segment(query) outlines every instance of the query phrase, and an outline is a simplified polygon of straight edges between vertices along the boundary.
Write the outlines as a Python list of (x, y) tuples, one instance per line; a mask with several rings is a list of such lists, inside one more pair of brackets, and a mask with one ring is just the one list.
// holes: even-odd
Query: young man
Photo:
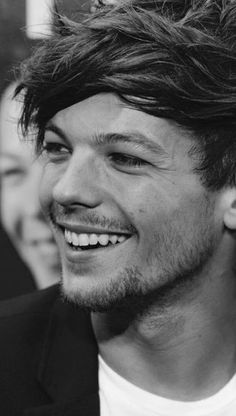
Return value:
[(236, 283), (234, 267), (236, 212), (235, 161), (236, 72), (235, 1), (143, 1), (139, 0), (102, 9), (80, 25), (60, 18), (56, 33), (33, 56), (23, 71), (21, 88), (26, 92), (22, 122), (26, 133), (29, 126), (37, 129), (37, 151), (45, 164), (41, 185), (41, 200), (44, 211), (51, 222), (62, 260), (61, 294), (68, 302), (57, 299), (57, 287), (1, 307), (1, 362), (4, 384), (1, 388), (1, 403), (6, 414), (132, 416), (189, 415), (233, 416), (236, 408)]

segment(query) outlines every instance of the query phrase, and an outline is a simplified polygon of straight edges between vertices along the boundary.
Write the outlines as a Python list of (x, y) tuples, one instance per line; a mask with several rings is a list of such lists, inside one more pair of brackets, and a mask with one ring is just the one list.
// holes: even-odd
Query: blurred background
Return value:
[[(0, 0), (0, 94), (1, 98), (5, 88), (17, 78), (17, 69), (20, 63), (29, 56), (32, 50), (42, 39), (50, 33), (50, 28), (51, 10), (55, 9), (55, 4), (54, 0)], [(18, 251), (11, 242), (5, 228), (1, 223), (2, 214), (0, 210), (0, 260), (1, 264), (0, 273), (0, 300), (5, 299), (29, 292), (37, 289), (35, 282), (27, 265), (22, 259)], [(91, 8), (91, 3), (87, 0), (57, 0), (56, 5), (58, 11), (78, 21), (84, 14), (89, 12)], [(1, 208), (3, 195), (1, 191), (2, 185), (2, 180), (0, 184)]]

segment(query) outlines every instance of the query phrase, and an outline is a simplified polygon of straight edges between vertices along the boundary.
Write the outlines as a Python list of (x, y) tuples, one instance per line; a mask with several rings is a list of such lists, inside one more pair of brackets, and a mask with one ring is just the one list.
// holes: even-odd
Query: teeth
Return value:
[(72, 243), (73, 245), (78, 246), (79, 244), (79, 238), (77, 234), (73, 232), (72, 234), (71, 232), (71, 237)]
[(77, 247), (95, 246), (95, 245), (99, 244), (102, 246), (106, 246), (110, 243), (109, 242), (113, 245), (124, 242), (128, 237), (124, 235), (106, 234), (88, 234), (84, 233), (78, 234), (75, 233), (65, 229), (64, 236), (65, 234), (65, 240), (70, 244)]
[(124, 236), (119, 236), (118, 241), (120, 243), (124, 242), (126, 239), (126, 237)]
[(72, 243), (72, 238), (71, 234), (73, 234), (71, 232), (65, 229), (65, 238), (68, 243)]
[(92, 245), (96, 245), (98, 242), (98, 236), (95, 234), (91, 234), (89, 237), (89, 244)]
[(101, 234), (98, 239), (98, 240), (100, 244), (100, 245), (104, 246), (108, 245), (109, 240), (109, 236), (106, 234)]
[(109, 239), (112, 244), (116, 244), (118, 240), (118, 236), (116, 235), (111, 235), (109, 238)]
[(89, 236), (86, 234), (79, 234), (78, 237), (78, 245), (81, 246), (88, 246), (89, 244)]

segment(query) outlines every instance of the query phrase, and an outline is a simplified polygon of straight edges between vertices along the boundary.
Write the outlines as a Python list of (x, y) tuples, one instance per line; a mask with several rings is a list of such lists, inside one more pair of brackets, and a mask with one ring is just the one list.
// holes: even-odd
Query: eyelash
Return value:
[(116, 152), (118, 153), (113, 153), (110, 155), (110, 159), (115, 159), (114, 162), (115, 163), (128, 166), (129, 167), (134, 167), (138, 168), (148, 163), (137, 157), (126, 154), (120, 153)]
[[(40, 152), (41, 154), (45, 153), (50, 154), (54, 154), (52, 153), (59, 155), (63, 153), (64, 154), (69, 152), (69, 151), (63, 144), (57, 143), (52, 143), (48, 142), (50, 143), (45, 143), (43, 144)], [(64, 151), (62, 153), (62, 149), (63, 147)]]
[[(127, 154), (119, 152), (114, 152), (109, 154), (109, 159), (115, 164), (132, 168), (139, 168), (143, 166), (148, 164), (148, 162), (144, 161), (144, 160), (134, 156)], [(46, 154), (50, 154), (56, 156), (61, 156), (70, 153), (69, 149), (66, 148), (63, 144), (57, 143), (49, 143), (51, 142), (43, 144), (41, 151), (41, 154), (46, 153)], [(64, 151), (61, 150), (64, 149)]]

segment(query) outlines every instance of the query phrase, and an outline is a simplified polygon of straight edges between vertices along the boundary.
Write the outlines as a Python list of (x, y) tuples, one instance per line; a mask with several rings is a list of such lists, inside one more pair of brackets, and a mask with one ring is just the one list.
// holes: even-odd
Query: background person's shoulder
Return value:
[(0, 302), (0, 321), (9, 318), (13, 318), (17, 316), (23, 315), (42, 314), (49, 313), (53, 304), (59, 296), (59, 285), (54, 285), (46, 289), (37, 291), (32, 293), (19, 296), (8, 300), (4, 300)]

